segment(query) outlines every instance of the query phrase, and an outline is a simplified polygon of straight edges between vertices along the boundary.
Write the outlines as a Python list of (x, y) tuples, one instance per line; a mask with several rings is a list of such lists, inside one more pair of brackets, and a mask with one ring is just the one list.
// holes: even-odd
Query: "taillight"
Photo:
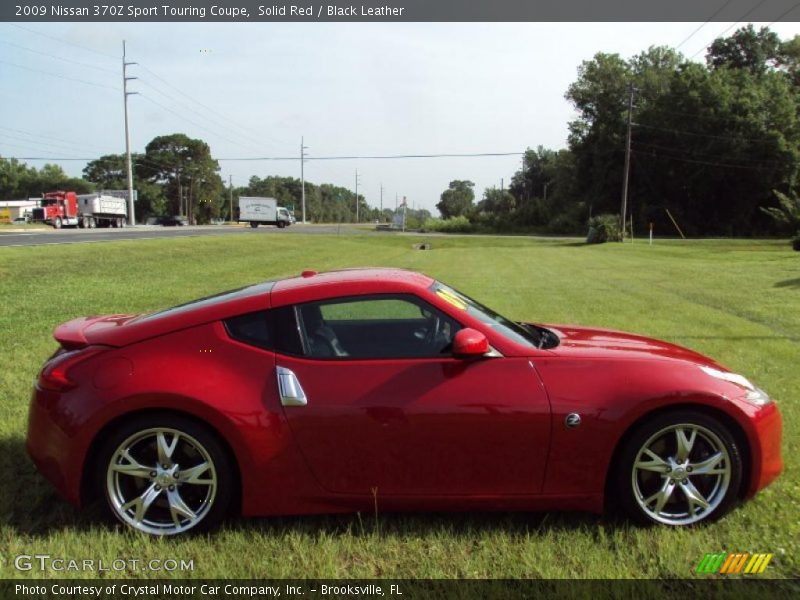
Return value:
[(39, 374), (37, 384), (39, 388), (47, 390), (62, 392), (76, 387), (77, 383), (69, 378), (69, 372), (73, 367), (89, 358), (106, 350), (106, 348), (97, 346), (91, 346), (80, 349), (63, 352), (57, 352), (44, 366)]

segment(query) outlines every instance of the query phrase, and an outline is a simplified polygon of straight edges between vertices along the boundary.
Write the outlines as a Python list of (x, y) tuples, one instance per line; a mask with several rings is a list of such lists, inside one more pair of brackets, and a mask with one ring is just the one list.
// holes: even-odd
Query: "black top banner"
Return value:
[(359, 0), (353, 3), (312, 0), (296, 0), (289, 2), (262, 0), (124, 0), (117, 4), (104, 0), (66, 0), (60, 1), (4, 0), (0, 3), (0, 21), (35, 22), (134, 22), (204, 21), (217, 22), (468, 22), (566, 22), (570, 21), (605, 22), (702, 22), (709, 21), (732, 22), (757, 22), (800, 21), (800, 2), (795, 0), (658, 0)]

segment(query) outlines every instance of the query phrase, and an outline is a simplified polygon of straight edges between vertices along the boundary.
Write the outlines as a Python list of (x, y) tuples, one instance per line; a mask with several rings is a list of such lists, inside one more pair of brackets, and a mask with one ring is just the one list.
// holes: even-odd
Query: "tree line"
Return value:
[[(247, 185), (228, 188), (220, 176), (218, 161), (214, 159), (207, 143), (180, 133), (155, 137), (146, 147), (144, 152), (132, 154), (134, 186), (138, 194), (136, 209), (138, 222), (149, 217), (167, 215), (184, 215), (192, 222), (207, 223), (216, 219), (230, 220), (233, 208), (233, 219), (239, 215), (236, 199), (240, 196), (266, 196), (276, 198), (280, 204), (294, 210), (297, 218), (301, 218), (302, 188), (300, 178), (277, 176), (251, 176)], [(46, 192), (60, 189), (87, 193), (95, 190), (127, 189), (126, 158), (124, 154), (109, 154), (89, 162), (83, 170), (83, 178), (69, 177), (60, 166), (48, 164), (38, 170), (14, 159), (0, 159), (0, 199), (15, 199), (37, 197)], [(395, 210), (370, 206), (363, 195), (359, 194), (357, 210), (355, 193), (347, 188), (327, 183), (319, 184), (305, 181), (306, 218), (314, 222), (355, 222), (357, 213), (360, 222), (391, 221)], [(406, 223), (409, 228), (419, 227), (431, 214), (426, 210), (407, 210)]]
[(437, 207), (444, 218), (465, 217), (473, 227), (500, 230), (538, 230), (559, 233), (584, 233), (592, 215), (620, 214), (629, 108), (632, 99), (628, 216), (635, 230), (644, 233), (652, 222), (657, 231), (676, 233), (667, 210), (687, 235), (741, 236), (789, 232), (763, 208), (780, 208), (780, 194), (792, 195), (797, 185), (800, 156), (800, 35), (784, 42), (768, 28), (755, 29), (751, 24), (711, 43), (704, 64), (692, 63), (672, 48), (654, 46), (627, 60), (616, 54), (599, 53), (579, 67), (578, 75), (565, 94), (579, 115), (570, 123), (567, 149), (528, 148), (507, 190), (489, 188), (476, 203), (472, 181), (454, 180), (442, 194)]

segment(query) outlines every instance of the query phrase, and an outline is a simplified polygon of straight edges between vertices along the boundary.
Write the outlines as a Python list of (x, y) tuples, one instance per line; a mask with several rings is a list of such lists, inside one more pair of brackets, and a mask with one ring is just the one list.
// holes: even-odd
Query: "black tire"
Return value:
[(259, 224), (260, 223), (251, 221), (250, 223), (250, 227), (253, 228), (257, 228)]
[[(741, 450), (728, 426), (720, 420), (699, 411), (677, 410), (656, 416), (637, 426), (620, 451), (612, 485), (609, 491), (616, 494), (620, 507), (635, 521), (647, 524), (657, 523), (670, 526), (685, 526), (714, 521), (725, 515), (737, 502), (742, 482), (743, 464)], [(685, 441), (681, 450), (680, 439)]]
[[(125, 421), (112, 431), (101, 447), (95, 467), (95, 492), (103, 501), (105, 509), (116, 519), (132, 529), (153, 535), (163, 536), (207, 531), (219, 525), (230, 510), (237, 480), (232, 459), (214, 432), (202, 423), (179, 415), (166, 413), (138, 416)], [(156, 455), (159, 431), (163, 436), (165, 447), (174, 444), (168, 463), (160, 464), (165, 455)], [(125, 504), (145, 498), (151, 500), (139, 516), (136, 503), (125, 511)], [(130, 462), (122, 462), (122, 448), (128, 448), (139, 469)], [(192, 475), (188, 472), (210, 462), (210, 466)], [(188, 508), (194, 515), (194, 519), (185, 512), (180, 513), (175, 508)], [(181, 477), (194, 477), (195, 481), (186, 480), (180, 481)]]
[(56, 217), (53, 223), (54, 228), (57, 229), (61, 229), (63, 224), (61, 219), (60, 217)]
[(284, 221), (280, 221), (277, 223), (277, 227), (280, 228), (285, 228), (286, 225)]

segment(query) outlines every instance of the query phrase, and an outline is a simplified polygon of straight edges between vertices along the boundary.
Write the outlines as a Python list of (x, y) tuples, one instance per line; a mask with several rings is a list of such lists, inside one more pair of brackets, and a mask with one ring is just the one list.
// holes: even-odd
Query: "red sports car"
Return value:
[(514, 322), (426, 275), (401, 270), (359, 269), (325, 273), (305, 272), (298, 277), (258, 284), (143, 316), (118, 315), (80, 318), (59, 326), (54, 334), (61, 348), (44, 364), (32, 395), (27, 448), (39, 469), (70, 501), (79, 504), (103, 498), (113, 516), (141, 532), (164, 535), (209, 528), (233, 510), (245, 515), (278, 515), (373, 510), (376, 502), (380, 510), (603, 510), (607, 499), (623, 507), (633, 518), (677, 527), (720, 517), (741, 498), (752, 496), (781, 473), (781, 416), (769, 397), (745, 378), (690, 350), (641, 336), (602, 329)]

